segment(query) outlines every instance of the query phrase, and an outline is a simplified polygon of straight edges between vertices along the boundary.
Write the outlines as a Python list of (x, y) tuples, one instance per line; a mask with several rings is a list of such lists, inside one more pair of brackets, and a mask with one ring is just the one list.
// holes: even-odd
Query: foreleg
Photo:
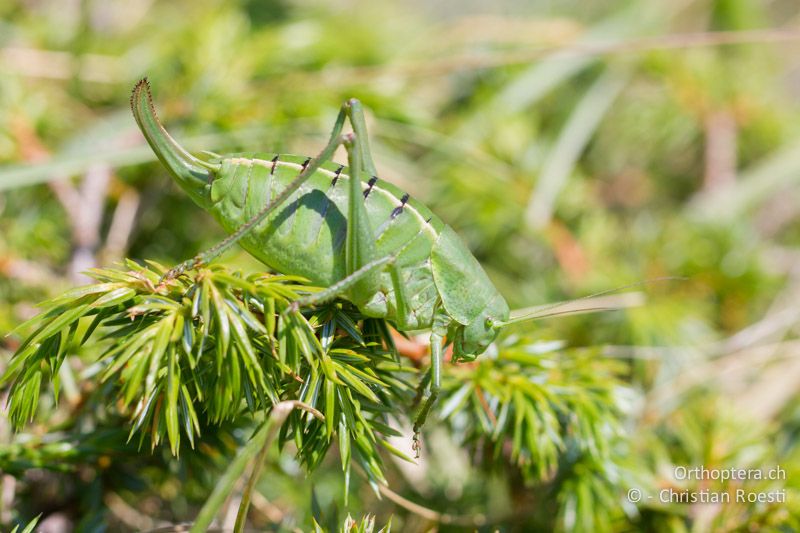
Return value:
[(417, 457), (419, 457), (420, 445), (420, 431), (425, 422), (430, 410), (435, 402), (439, 394), (441, 386), (441, 374), (443, 358), (443, 352), (442, 341), (447, 332), (449, 325), (452, 320), (441, 307), (435, 312), (430, 340), (431, 361), (430, 374), (430, 394), (423, 404), (415, 420), (413, 427), (414, 434), (413, 441), (413, 447)]

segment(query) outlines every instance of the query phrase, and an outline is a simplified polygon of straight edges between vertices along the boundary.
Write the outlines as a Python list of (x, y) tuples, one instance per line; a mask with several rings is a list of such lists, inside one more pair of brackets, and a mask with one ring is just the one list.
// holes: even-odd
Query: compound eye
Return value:
[(488, 328), (492, 328), (494, 325), (495, 320), (491, 317), (487, 317), (485, 321), (485, 327)]

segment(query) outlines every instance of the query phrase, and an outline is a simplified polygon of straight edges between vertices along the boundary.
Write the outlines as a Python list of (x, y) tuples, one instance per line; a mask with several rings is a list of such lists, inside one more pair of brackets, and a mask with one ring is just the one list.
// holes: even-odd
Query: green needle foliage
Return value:
[(15, 526), (11, 533), (33, 533), (39, 520), (39, 516), (29, 523), (22, 529), (20, 529), (20, 525)]
[[(31, 332), (19, 346), (2, 380), (9, 384), (9, 416), (17, 431), (38, 417), (41, 391), (52, 390), (52, 401), (58, 402), (62, 369), (69, 354), (76, 354), (87, 365), (83, 373), (100, 391), (91, 401), (105, 403), (113, 416), (127, 420), (128, 438), (140, 448), (147, 437), (153, 450), (165, 443), (176, 457), (187, 442), (192, 449), (227, 425), (258, 420), (289, 399), (319, 412), (316, 418), (299, 409), (289, 410), (269, 424), (281, 447), (292, 442), (299, 461), (310, 471), (317, 470), (334, 442), (338, 447), (347, 492), (349, 488), (351, 464), (355, 463), (377, 490), (376, 483), (385, 483), (383, 452), (412, 460), (387, 440), (403, 433), (397, 430), (398, 412), (413, 416), (415, 367), (405, 366), (397, 356), (387, 322), (362, 317), (355, 308), (343, 300), (313, 309), (294, 309), (291, 303), (318, 289), (295, 277), (266, 274), (243, 275), (218, 264), (161, 284), (166, 269), (152, 262), (144, 266), (128, 260), (122, 268), (91, 270), (97, 283), (71, 290), (43, 304), (41, 313), (17, 329)], [(556, 491), (581, 509), (586, 523), (603, 523), (614, 504), (620, 467), (614, 448), (621, 436), (621, 366), (597, 356), (596, 351), (566, 352), (559, 343), (543, 343), (512, 335), (476, 362), (446, 368), (440, 415), (462, 443), (485, 457), (478, 465), (513, 463), (530, 483), (555, 483)], [(257, 465), (262, 463), (271, 440), (261, 428), (231, 466), (201, 515), (208, 524), (246, 465), (258, 454)], [(49, 455), (37, 463), (59, 462)], [(78, 459), (80, 446), (69, 448)], [(37, 453), (48, 455), (46, 446)], [(359, 527), (373, 528), (363, 521)]]
[(472, 368), (459, 367), (447, 381), (449, 398), (442, 406), (441, 417), (453, 419), (454, 426), (464, 428), (465, 440), (475, 444), (486, 438), (496, 445), (492, 452), (499, 459), (505, 442), (511, 443), (510, 457), (529, 478), (546, 479), (556, 471), (562, 454), (567, 450), (574, 450), (602, 461), (610, 455), (609, 447), (614, 438), (622, 434), (620, 402), (624, 389), (617, 376), (623, 367), (598, 357), (597, 351), (563, 352), (558, 343), (539, 343), (511, 337), (501, 345), (497, 354)]
[(401, 456), (384, 438), (399, 433), (387, 424), (386, 415), (409, 397), (410, 386), (401, 378), (412, 370), (401, 366), (385, 347), (392, 344), (385, 324), (362, 319), (353, 308), (341, 302), (311, 311), (293, 312), (288, 306), (303, 294), (317, 290), (292, 277), (260, 274), (245, 277), (216, 265), (162, 285), (158, 281), (166, 270), (153, 262), (144, 267), (128, 260), (124, 270), (96, 269), (90, 273), (99, 283), (77, 288), (43, 304), (44, 311), (19, 328), (34, 329), (18, 349), (3, 379), (10, 382), (9, 415), (16, 430), (35, 418), (42, 384), (51, 381), (56, 402), (59, 390), (59, 371), (68, 353), (80, 352), (90, 358), (93, 380), (108, 386), (109, 404), (130, 421), (129, 439), (149, 437), (152, 449), (166, 440), (173, 455), (178, 455), (184, 437), (193, 448), (204, 427), (235, 421), (244, 413), (264, 412), (283, 399), (298, 399), (324, 413), (324, 423), (293, 414), (282, 428), (280, 442), (294, 441), (302, 462), (312, 469), (317, 466), (334, 440), (338, 442), (345, 472), (354, 460), (373, 481), (384, 481), (382, 462), (378, 450), (383, 447)]
[(449, 421), (461, 440), (486, 467), (497, 468), (509, 463), (516, 466), (528, 486), (539, 486), (559, 501), (559, 507), (540, 506), (545, 515), (548, 509), (559, 514), (558, 524), (564, 529), (574, 529), (575, 516), (581, 517), (580, 529), (608, 529), (612, 517), (621, 512), (618, 492), (631, 478), (625, 460), (625, 432), (623, 427), (632, 392), (621, 380), (625, 364), (602, 357), (598, 349), (564, 350), (562, 343), (537, 341), (512, 335), (499, 343), (497, 350), (473, 364), (454, 367), (443, 385), (447, 391), (439, 415)]

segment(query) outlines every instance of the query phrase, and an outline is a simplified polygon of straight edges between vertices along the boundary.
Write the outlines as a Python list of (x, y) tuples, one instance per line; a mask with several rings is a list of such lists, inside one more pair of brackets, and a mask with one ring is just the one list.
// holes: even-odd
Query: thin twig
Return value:
[[(100, 228), (102, 221), (106, 197), (112, 173), (111, 167), (105, 163), (94, 163), (87, 167), (80, 186), (76, 187), (63, 175), (58, 175), (48, 184), (65, 211), (69, 220), (74, 248), (68, 269), (72, 282), (85, 283), (90, 280), (82, 272), (96, 265), (95, 252), (100, 242)], [(29, 122), (19, 118), (12, 123), (12, 130), (25, 148), (22, 155), (25, 160), (35, 163), (48, 159), (51, 155), (49, 150), (42, 142)]]
[(95, 253), (100, 243), (100, 228), (105, 205), (106, 196), (111, 178), (111, 168), (106, 164), (95, 164), (90, 167), (86, 173), (80, 186), (78, 204), (71, 208), (65, 207), (71, 215), (70, 220), (73, 232), (73, 241), (75, 246), (69, 266), (70, 277), (77, 283), (86, 283), (92, 280), (82, 273), (97, 265)]
[(74, 220), (78, 217), (78, 213), (80, 209), (80, 195), (77, 189), (71, 182), (66, 179), (55, 179), (48, 184), (50, 188), (62, 206), (70, 220)]
[(421, 517), (431, 521), (443, 524), (449, 524), (470, 527), (479, 527), (487, 524), (487, 519), (485, 515), (481, 514), (470, 516), (461, 516), (438, 512), (411, 501), (393, 491), (385, 485), (379, 484), (379, 491), (390, 500), (401, 507)]
[(254, 491), (251, 498), (251, 502), (254, 510), (261, 514), (265, 518), (272, 523), (280, 523), (284, 520), (285, 514), (281, 508), (268, 500), (260, 491)]
[(237, 486), (230, 498), (224, 513), (224, 517), (221, 522), (222, 529), (226, 531), (237, 531), (236, 526), (236, 522), (242, 502), (242, 494), (239, 486)]
[(79, 56), (66, 52), (20, 47), (5, 47), (0, 50), (0, 64), (6, 70), (20, 75), (39, 78), (68, 80), (76, 77), (84, 81), (102, 83), (118, 83), (127, 79), (126, 68), (122, 58), (108, 55), (92, 54), (84, 54)]
[(121, 522), (129, 527), (139, 531), (146, 531), (151, 530), (156, 527), (166, 527), (171, 525), (167, 522), (163, 521), (156, 521), (131, 506), (122, 498), (116, 493), (112, 491), (105, 495), (104, 501), (110, 512)]
[(140, 203), (140, 195), (134, 188), (127, 188), (120, 196), (112, 217), (111, 223), (107, 234), (103, 248), (99, 255), (102, 259), (102, 263), (107, 263), (117, 261), (121, 259), (127, 249), (128, 242), (135, 226), (136, 217)]
[(728, 110), (720, 110), (709, 113), (704, 120), (705, 139), (704, 170), (703, 187), (708, 193), (719, 189), (732, 186), (736, 179), (737, 145), (737, 124), (732, 112)]
[[(732, 392), (740, 411), (749, 410), (752, 415), (761, 420), (776, 413), (800, 386), (800, 367), (791, 361), (781, 365), (785, 373), (779, 379), (770, 372), (762, 372), (768, 363), (773, 363), (797, 344), (798, 340), (784, 340), (790, 332), (800, 321), (800, 314), (795, 303), (800, 296), (800, 268), (796, 268), (791, 274), (791, 282), (773, 301), (763, 319), (724, 340), (705, 347), (685, 348), (701, 351), (705, 354), (717, 354), (717, 357), (701, 364), (693, 364), (680, 370), (675, 376), (648, 392), (648, 404), (661, 405), (680, 392), (700, 383), (715, 381), (721, 385), (734, 384)], [(777, 381), (785, 390), (770, 391)], [(755, 380), (751, 377), (760, 371)]]
[(297, 76), (313, 75), (317, 76), (321, 75), (330, 80), (345, 79), (351, 82), (355, 78), (369, 78), (391, 74), (404, 75), (408, 77), (440, 75), (456, 71), (493, 68), (518, 64), (525, 64), (557, 53), (560, 60), (567, 56), (602, 56), (643, 53), (660, 50), (671, 50), (744, 44), (773, 44), (800, 41), (800, 31), (785, 29), (761, 29), (758, 30), (710, 32), (675, 34), (610, 41), (589, 42), (564, 45), (545, 46), (507, 52), (463, 55), (421, 62), (403, 63), (388, 66), (342, 67), (329, 68), (316, 73), (298, 73)]
[(7, 474), (2, 474), (0, 485), (0, 521), (5, 524), (8, 524), (11, 520), (11, 515), (15, 498), (16, 490), (16, 478)]
[(479, 386), (475, 388), (475, 393), (482, 408), (489, 419), (492, 425), (496, 427), (497, 423), (496, 417), (494, 413), (490, 408), (482, 390)]
[[(188, 522), (183, 523), (173, 524), (149, 530), (143, 530), (144, 533), (185, 533), (191, 531), (192, 524), (194, 523)], [(218, 527), (209, 528), (204, 531), (207, 533), (229, 533)]]
[(58, 275), (47, 267), (39, 263), (8, 256), (0, 259), (0, 272), (3, 276), (23, 283), (30, 286), (47, 287), (54, 287), (63, 281)]

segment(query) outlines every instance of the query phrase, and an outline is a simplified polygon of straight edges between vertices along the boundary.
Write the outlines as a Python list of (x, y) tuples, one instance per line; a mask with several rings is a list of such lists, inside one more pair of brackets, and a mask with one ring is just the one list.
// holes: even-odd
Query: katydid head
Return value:
[(454, 347), (454, 352), (460, 360), (469, 361), (474, 359), (485, 351), (498, 335), (502, 326), (509, 316), (509, 307), (503, 298), (498, 293), (480, 313), (469, 323), (458, 328), (455, 336)]
[(212, 180), (215, 171), (219, 170), (219, 165), (207, 162), (193, 156), (176, 142), (162, 126), (156, 114), (147, 77), (137, 83), (132, 92), (131, 99), (131, 106), (134, 117), (145, 138), (159, 159), (166, 167), (177, 182), (190, 196), (199, 205), (204, 206), (209, 202), (208, 185)]

